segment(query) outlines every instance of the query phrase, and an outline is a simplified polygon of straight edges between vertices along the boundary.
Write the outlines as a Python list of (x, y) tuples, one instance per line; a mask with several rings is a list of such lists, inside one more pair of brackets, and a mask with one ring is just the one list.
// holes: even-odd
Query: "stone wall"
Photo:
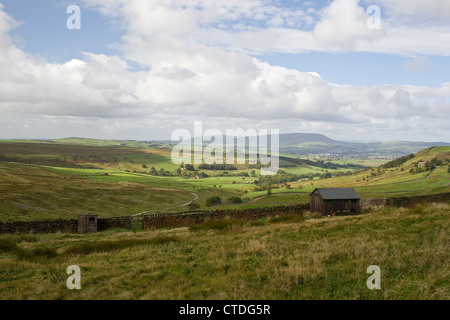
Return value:
[[(129, 216), (105, 218), (98, 218), (98, 231), (106, 230), (112, 228), (129, 228), (131, 219), (139, 219), (143, 221), (143, 226), (147, 228), (179, 227), (186, 226), (212, 219), (222, 219), (226, 218), (235, 219), (256, 219), (262, 217), (273, 216), (277, 215), (301, 213), (309, 209), (309, 204), (301, 204), (297, 205), (255, 209), (239, 210), (196, 211), (177, 213), (173, 213), (155, 214), (137, 217), (133, 218)], [(78, 220), (73, 219), (69, 220), (60, 219), (60, 220), (27, 221), (7, 222), (0, 222), (0, 234), (5, 233), (54, 233), (58, 232), (73, 233), (78, 233)]]
[(98, 231), (107, 230), (107, 229), (116, 228), (129, 228), (130, 224), (130, 217), (128, 216), (124, 216), (122, 217), (101, 218), (98, 218)]
[(78, 233), (78, 219), (72, 219), (69, 220), (65, 219), (60, 219), (58, 220), (27, 221), (5, 222), (0, 222), (0, 234), (7, 233), (54, 233), (58, 232), (71, 233)]
[(405, 207), (417, 204), (422, 203), (441, 202), (450, 201), (450, 193), (440, 193), (442, 194), (425, 195), (402, 197), (398, 197), (390, 198), (386, 199), (386, 205), (390, 206), (399, 207)]
[(421, 203), (434, 202), (441, 202), (450, 201), (450, 193), (442, 193), (440, 194), (425, 195), (413, 196), (395, 197), (387, 198), (369, 198), (361, 199), (360, 204), (362, 209), (373, 206), (385, 206), (402, 207), (406, 207), (417, 204)]
[(385, 206), (387, 203), (387, 198), (363, 198), (361, 199), (360, 200), (360, 209), (364, 209), (369, 207), (380, 206)]
[(240, 210), (227, 210), (205, 211), (188, 212), (168, 214), (156, 214), (144, 216), (142, 217), (145, 228), (180, 227), (181, 227), (203, 222), (209, 220), (232, 219), (239, 219), (252, 220), (267, 217), (290, 214), (301, 214), (309, 209), (309, 204), (298, 204), (300, 205), (271, 207)]
[[(231, 219), (244, 219), (248, 220), (287, 214), (302, 214), (309, 209), (309, 203), (296, 205), (272, 207), (247, 209), (204, 211), (196, 211), (176, 213), (166, 213), (147, 215), (133, 218), (129, 216), (106, 218), (98, 218), (98, 231), (106, 230), (112, 228), (130, 228), (130, 219), (142, 220), (143, 226), (147, 228), (181, 227), (203, 222), (208, 220)], [(78, 219), (72, 219), (70, 220), (60, 219), (58, 220), (26, 221), (8, 222), (0, 222), (0, 234), (7, 233), (54, 233), (58, 232), (71, 233), (78, 233)], [(444, 194), (404, 197), (361, 199), (361, 208), (372, 206), (385, 206), (404, 207), (425, 202), (431, 202), (450, 201), (450, 193), (442, 193)]]

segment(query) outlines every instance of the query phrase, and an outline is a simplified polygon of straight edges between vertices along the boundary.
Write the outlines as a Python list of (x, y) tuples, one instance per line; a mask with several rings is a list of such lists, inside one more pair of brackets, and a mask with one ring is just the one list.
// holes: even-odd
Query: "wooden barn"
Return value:
[(310, 212), (318, 212), (324, 215), (350, 215), (359, 214), (360, 201), (360, 197), (353, 188), (316, 188), (310, 195)]

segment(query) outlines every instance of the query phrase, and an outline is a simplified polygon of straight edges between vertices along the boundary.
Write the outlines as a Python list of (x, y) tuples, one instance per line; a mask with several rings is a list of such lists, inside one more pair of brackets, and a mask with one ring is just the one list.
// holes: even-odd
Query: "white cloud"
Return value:
[(382, 5), (387, 8), (388, 14), (394, 17), (397, 21), (402, 22), (408, 21), (409, 22), (413, 21), (417, 22), (417, 20), (426, 21), (436, 23), (444, 22), (448, 24), (450, 17), (450, 1), (446, 0), (429, 0), (425, 1), (421, 0), (374, 0), (376, 1), (369, 0)]
[(353, 50), (357, 42), (365, 41), (363, 42), (371, 41), (382, 35), (378, 30), (370, 30), (367, 26), (368, 15), (364, 9), (358, 5), (359, 0), (334, 0), (330, 5), (322, 10), (321, 19), (314, 28), (314, 37), (318, 40), (319, 46), (332, 50), (340, 51)]
[[(186, 1), (167, 2), (119, 1), (90, 3), (105, 14), (121, 19), (127, 29), (121, 45), (125, 57), (86, 53), (83, 60), (71, 60), (64, 64), (49, 63), (37, 59), (14, 46), (8, 34), (15, 21), (0, 9), (0, 37), (1, 41), (0, 68), (3, 76), (0, 80), (0, 111), (4, 115), (3, 120), (23, 134), (30, 132), (52, 133), (48, 126), (62, 129), (65, 122), (69, 131), (78, 128), (85, 133), (98, 132), (119, 138), (118, 133), (127, 139), (131, 133), (143, 135), (152, 125), (154, 132), (165, 132), (179, 123), (186, 123), (187, 119), (208, 119), (214, 123), (222, 122), (257, 126), (264, 125), (277, 126), (287, 122), (296, 127), (330, 131), (351, 124), (357, 131), (365, 128), (402, 130), (400, 123), (408, 128), (419, 119), (450, 124), (450, 120), (441, 116), (449, 108), (450, 84), (445, 84), (440, 88), (432, 88), (396, 85), (364, 87), (345, 86), (326, 82), (316, 73), (307, 73), (267, 64), (249, 56), (242, 48), (258, 51), (273, 50), (361, 50), (383, 44), (379, 50), (388, 50), (396, 45), (388, 43), (395, 38), (379, 38), (363, 27), (366, 15), (356, 0), (348, 1), (336, 0), (321, 13), (321, 20), (311, 32), (288, 27), (306, 23), (306, 15), (302, 10), (284, 14), (277, 8), (255, 0), (225, 1)], [(275, 27), (247, 26), (237, 31), (232, 27), (246, 17)], [(126, 60), (132, 60), (149, 67), (149, 71), (131, 72)], [(25, 119), (36, 119), (26, 123), (30, 128), (16, 125)], [(95, 129), (86, 130), (86, 123), (92, 124)], [(349, 12), (340, 17), (339, 12), (344, 9)], [(224, 27), (216, 27), (216, 23), (223, 23)]]
[[(283, 7), (261, 0), (222, 0), (214, 1), (204, 0), (194, 1), (188, 0), (166, 1), (117, 1), (107, 2), (99, 0), (85, 1), (88, 5), (113, 18), (123, 17), (128, 34), (124, 39), (129, 45), (149, 41), (155, 41), (155, 46), (159, 46), (161, 41), (171, 46), (171, 51), (183, 49), (180, 38), (191, 43), (204, 44), (244, 52), (261, 53), (282, 52), (297, 53), (314, 51), (325, 52), (371, 52), (415, 56), (424, 54), (450, 56), (450, 19), (449, 0), (420, 1), (366, 0), (334, 0), (320, 10), (313, 10)], [(369, 15), (366, 11), (367, 7), (376, 3), (381, 6), (381, 30), (371, 30), (366, 26)], [(415, 23), (419, 17), (424, 24)]]

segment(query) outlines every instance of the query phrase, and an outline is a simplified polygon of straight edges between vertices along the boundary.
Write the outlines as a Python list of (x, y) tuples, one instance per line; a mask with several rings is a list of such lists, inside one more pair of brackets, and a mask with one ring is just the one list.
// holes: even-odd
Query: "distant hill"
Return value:
[[(368, 143), (360, 142), (351, 142), (334, 140), (322, 134), (300, 133), (290, 133), (288, 134), (280, 134), (280, 152), (285, 154), (302, 155), (312, 155), (312, 156), (333, 158), (334, 157), (375, 158), (394, 159), (408, 154), (415, 153), (426, 148), (444, 146), (450, 146), (450, 143), (442, 142), (399, 141), (381, 142), (372, 142)], [(69, 144), (78, 145), (131, 147), (144, 148), (148, 147), (169, 149), (179, 141), (161, 140), (149, 140), (145, 141), (125, 140), (108, 140), (77, 138), (64, 138), (66, 139), (22, 141), (24, 142)], [(209, 142), (205, 141), (204, 143), (205, 147)]]
[(281, 134), (280, 137), (280, 146), (289, 146), (296, 145), (309, 142), (332, 143), (339, 143), (339, 141), (333, 140), (321, 134), (299, 133), (291, 133), (289, 134)]
[(302, 155), (311, 154), (342, 157), (342, 156), (365, 157), (376, 157), (395, 158), (412, 153), (415, 153), (425, 148), (444, 146), (450, 146), (450, 143), (440, 142), (397, 141), (364, 143), (362, 142), (349, 142), (333, 140), (321, 134), (291, 133), (293, 134), (280, 134), (280, 152), (285, 153)]

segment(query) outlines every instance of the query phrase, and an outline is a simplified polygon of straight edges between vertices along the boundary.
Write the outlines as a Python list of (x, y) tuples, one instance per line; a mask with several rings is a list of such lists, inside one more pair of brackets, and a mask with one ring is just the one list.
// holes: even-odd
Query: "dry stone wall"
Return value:
[[(244, 219), (248, 220), (287, 214), (301, 214), (309, 209), (309, 203), (296, 205), (272, 207), (247, 209), (204, 211), (196, 211), (177, 213), (166, 213), (147, 215), (133, 218), (129, 216), (106, 218), (98, 218), (98, 231), (106, 230), (112, 228), (130, 228), (130, 219), (140, 219), (145, 228), (181, 227), (203, 222), (208, 220), (231, 219)], [(78, 233), (78, 219), (60, 219), (58, 220), (25, 221), (7, 222), (0, 222), (0, 234), (9, 233), (54, 233), (58, 232), (69, 233)], [(369, 206), (385, 206), (404, 207), (425, 202), (433, 202), (450, 201), (450, 193), (444, 193), (431, 195), (404, 197), (361, 199), (361, 206), (363, 209)]]

